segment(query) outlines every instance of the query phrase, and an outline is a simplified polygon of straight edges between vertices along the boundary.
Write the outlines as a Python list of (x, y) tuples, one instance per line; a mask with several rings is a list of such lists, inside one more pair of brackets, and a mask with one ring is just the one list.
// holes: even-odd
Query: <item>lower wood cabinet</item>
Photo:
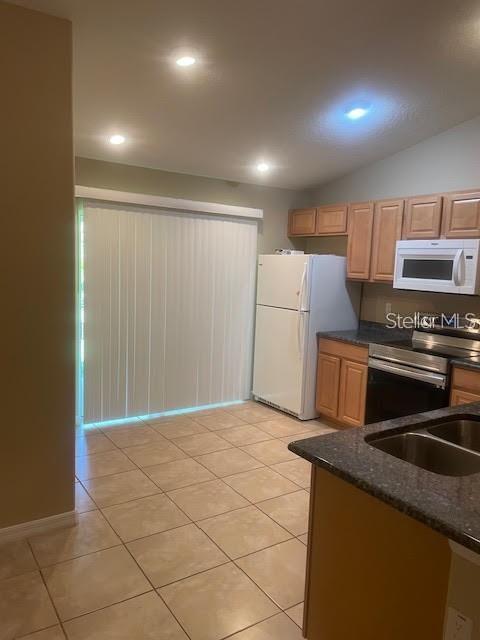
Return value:
[(474, 370), (464, 369), (460, 367), (454, 367), (453, 369), (451, 390), (450, 395), (450, 406), (455, 406), (480, 401), (480, 370), (476, 371)]
[(319, 413), (345, 426), (360, 426), (364, 425), (368, 366), (368, 348), (329, 339), (319, 339), (319, 346), (317, 370), (316, 408)]

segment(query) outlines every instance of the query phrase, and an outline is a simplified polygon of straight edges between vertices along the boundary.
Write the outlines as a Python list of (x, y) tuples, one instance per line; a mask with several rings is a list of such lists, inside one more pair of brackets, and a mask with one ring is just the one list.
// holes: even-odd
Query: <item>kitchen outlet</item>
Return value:
[(447, 617), (444, 638), (444, 640), (471, 640), (472, 636), (473, 626), (472, 620), (450, 606), (447, 612)]

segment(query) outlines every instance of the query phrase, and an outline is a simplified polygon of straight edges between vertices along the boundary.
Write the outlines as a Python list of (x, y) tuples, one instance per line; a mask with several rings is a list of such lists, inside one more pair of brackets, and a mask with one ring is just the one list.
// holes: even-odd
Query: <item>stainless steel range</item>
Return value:
[(411, 340), (386, 344), (370, 344), (369, 349), (366, 419), (367, 424), (448, 406), (449, 400), (451, 364), (453, 360), (477, 358), (480, 356), (480, 333), (473, 322), (473, 328), (463, 329), (452, 329), (435, 325), (427, 330), (414, 330)]

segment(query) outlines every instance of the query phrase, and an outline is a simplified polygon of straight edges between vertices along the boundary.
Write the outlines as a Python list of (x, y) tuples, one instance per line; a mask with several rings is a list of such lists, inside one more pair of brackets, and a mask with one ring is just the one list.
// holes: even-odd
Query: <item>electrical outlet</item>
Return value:
[(472, 636), (473, 626), (472, 620), (461, 613), (452, 607), (448, 607), (446, 625), (445, 627), (444, 640), (471, 640)]

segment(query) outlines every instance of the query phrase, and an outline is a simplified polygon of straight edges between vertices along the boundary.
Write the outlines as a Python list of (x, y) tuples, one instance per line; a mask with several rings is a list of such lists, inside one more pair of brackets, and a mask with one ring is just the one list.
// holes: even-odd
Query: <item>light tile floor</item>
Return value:
[(77, 430), (77, 481), (75, 485), (78, 525), (23, 541), (0, 545), (0, 640), (187, 640), (301, 640), (310, 465), (287, 450), (287, 444), (293, 440), (330, 432), (331, 428), (318, 421), (300, 422), (252, 401), (240, 405), (183, 416)]

